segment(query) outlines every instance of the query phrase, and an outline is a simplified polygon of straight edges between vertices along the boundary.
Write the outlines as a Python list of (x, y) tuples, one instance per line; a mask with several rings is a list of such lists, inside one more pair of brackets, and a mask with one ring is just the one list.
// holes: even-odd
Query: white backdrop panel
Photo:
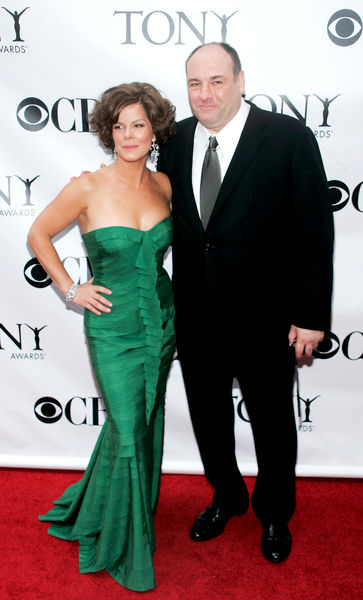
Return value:
[[(336, 0), (319, 3), (308, 0), (300, 7), (286, 0), (247, 2), (209, 0), (208, 5), (198, 0), (188, 7), (183, 3), (154, 0), (65, 1), (55, 4), (40, 0), (23, 4), (9, 0), (0, 9), (0, 56), (2, 91), (0, 115), (0, 208), (1, 258), (0, 359), (2, 394), (2, 418), (0, 422), (0, 464), (6, 466), (84, 468), (106, 414), (90, 366), (80, 310), (65, 310), (63, 299), (36, 263), (26, 243), (26, 234), (35, 216), (72, 177), (84, 169), (95, 170), (103, 160), (109, 161), (86, 126), (86, 112), (104, 89), (121, 82), (148, 81), (156, 85), (176, 105), (178, 119), (189, 115), (184, 72), (185, 57), (201, 42), (226, 41), (238, 49), (246, 75), (246, 96), (259, 106), (305, 120), (318, 139), (332, 191), (336, 230), (334, 313), (332, 329), (313, 364), (299, 366), (302, 421), (299, 427), (298, 473), (304, 475), (362, 476), (363, 457), (360, 412), (362, 402), (363, 314), (363, 263), (362, 142), (363, 138), (361, 69), (363, 43), (361, 2), (351, 1), (349, 10)], [(164, 471), (200, 473), (202, 468), (190, 424), (179, 362), (174, 360), (168, 383)], [(72, 277), (82, 282), (89, 276), (86, 253), (76, 224), (55, 239), (57, 249)], [(256, 473), (252, 436), (239, 390), (235, 389), (236, 439), (239, 464), (246, 474)], [(271, 351), (266, 342), (261, 348), (261, 361)], [(171, 254), (165, 261), (171, 273)], [(268, 381), (263, 384), (268, 395)]]

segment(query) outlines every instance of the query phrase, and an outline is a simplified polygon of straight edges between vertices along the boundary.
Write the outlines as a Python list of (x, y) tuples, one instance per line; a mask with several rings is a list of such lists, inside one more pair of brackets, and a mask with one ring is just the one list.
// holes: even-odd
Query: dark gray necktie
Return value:
[(216, 149), (218, 145), (217, 140), (215, 136), (210, 136), (209, 141), (209, 145), (205, 154), (201, 175), (200, 198), (200, 209), (201, 219), (204, 229), (206, 228), (214, 206), (219, 190), (221, 183), (221, 178), (220, 165)]

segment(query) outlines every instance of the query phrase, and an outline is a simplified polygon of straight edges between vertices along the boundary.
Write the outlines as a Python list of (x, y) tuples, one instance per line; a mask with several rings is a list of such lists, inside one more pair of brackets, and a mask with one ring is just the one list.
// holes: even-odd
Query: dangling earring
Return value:
[(155, 165), (157, 161), (157, 159), (159, 155), (159, 147), (155, 140), (152, 140), (151, 146), (150, 149), (150, 156), (151, 162)]
[(116, 161), (117, 159), (117, 152), (116, 148), (114, 148), (113, 155), (114, 160)]

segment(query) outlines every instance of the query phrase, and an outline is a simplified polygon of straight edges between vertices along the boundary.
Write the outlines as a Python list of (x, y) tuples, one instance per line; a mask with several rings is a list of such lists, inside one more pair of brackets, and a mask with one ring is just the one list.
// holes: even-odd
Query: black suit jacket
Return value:
[(239, 340), (267, 330), (274, 335), (281, 333), (285, 338), (291, 324), (308, 329), (329, 330), (332, 283), (333, 221), (328, 188), (319, 149), (312, 132), (299, 121), (288, 116), (274, 114), (252, 105), (239, 142), (223, 182), (206, 231), (202, 227), (194, 199), (191, 177), (194, 133), (197, 121), (194, 117), (180, 121), (175, 139), (161, 150), (158, 168), (169, 176), (173, 190), (173, 215), (174, 231), (173, 254), (173, 282), (175, 293), (177, 325), (177, 340), (179, 352), (187, 351), (200, 339), (219, 348), (223, 356)]

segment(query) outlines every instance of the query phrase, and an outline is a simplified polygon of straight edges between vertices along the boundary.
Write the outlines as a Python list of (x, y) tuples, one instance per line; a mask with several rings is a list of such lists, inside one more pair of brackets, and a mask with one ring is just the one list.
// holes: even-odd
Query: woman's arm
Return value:
[[(40, 214), (35, 220), (28, 234), (28, 242), (43, 267), (60, 290), (65, 296), (74, 283), (61, 262), (58, 254), (51, 240), (56, 235), (62, 231), (82, 213), (87, 210), (87, 197), (92, 188), (91, 177), (87, 175), (74, 180), (63, 189), (56, 197)], [(84, 307), (98, 315), (102, 312), (110, 312), (111, 302), (99, 294), (101, 293), (109, 295), (112, 291), (102, 286), (93, 286), (91, 280), (79, 286), (73, 299), (74, 303)]]

